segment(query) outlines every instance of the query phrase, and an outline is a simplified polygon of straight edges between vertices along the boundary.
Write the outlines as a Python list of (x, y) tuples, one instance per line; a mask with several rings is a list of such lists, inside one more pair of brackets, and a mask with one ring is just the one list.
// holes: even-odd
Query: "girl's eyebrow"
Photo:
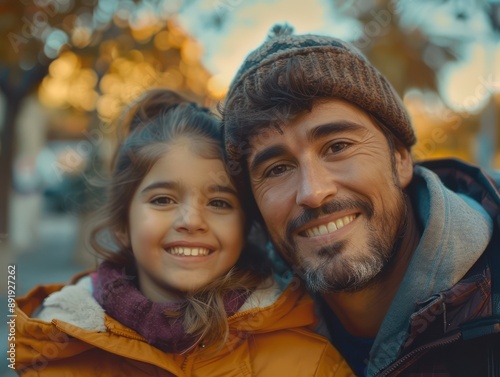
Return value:
[[(178, 190), (182, 187), (179, 183), (170, 181), (158, 181), (150, 184), (141, 191), (141, 195), (142, 194), (155, 189), (163, 189)], [(213, 193), (219, 192), (231, 194), (237, 196), (237, 192), (233, 187), (224, 185), (215, 184), (208, 186), (208, 192)]]
[(214, 184), (215, 185), (211, 185), (208, 187), (208, 191), (211, 193), (215, 193), (219, 192), (233, 194), (231, 195), (237, 196), (237, 192), (236, 191), (233, 187), (229, 186)]
[(174, 190), (179, 188), (179, 184), (175, 182), (169, 181), (158, 181), (152, 183), (144, 188), (141, 192), (141, 194), (155, 189), (161, 188), (166, 189), (170, 189)]

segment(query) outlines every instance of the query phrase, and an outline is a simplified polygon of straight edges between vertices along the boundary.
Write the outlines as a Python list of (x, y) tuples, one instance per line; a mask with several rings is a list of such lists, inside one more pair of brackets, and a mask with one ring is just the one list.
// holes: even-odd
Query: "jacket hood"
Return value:
[[(33, 370), (37, 372), (54, 363), (58, 363), (63, 369), (58, 375), (54, 370), (54, 375), (61, 376), (67, 376), (72, 375), (72, 358), (83, 354), (96, 355), (95, 350), (100, 349), (108, 352), (113, 355), (127, 357), (132, 363), (136, 361), (147, 363), (171, 372), (175, 375), (184, 375), (177, 362), (170, 358), (166, 358), (163, 352), (150, 346), (145, 340), (132, 330), (123, 326), (107, 315), (100, 317), (104, 322), (98, 325), (100, 329), (104, 326), (105, 332), (97, 329), (83, 329), (74, 324), (57, 319), (47, 321), (37, 318), (31, 318), (47, 297), (51, 297), (52, 305), (47, 313), (40, 312), (42, 316), (47, 316), (58, 311), (68, 320), (77, 323), (82, 320), (83, 315), (76, 315), (71, 311), (58, 310), (56, 306), (57, 293), (63, 292), (64, 285), (60, 284), (53, 285), (36, 287), (24, 297), (17, 300), (16, 312), (17, 316), (16, 339), (16, 369), (22, 373)], [(75, 289), (64, 290), (63, 297), (75, 293)], [(84, 296), (84, 288), (78, 287), (80, 298)], [(91, 315), (96, 312), (91, 309), (85, 313)], [(117, 364), (117, 372), (123, 366)], [(116, 362), (119, 363), (120, 358), (116, 356)], [(94, 318), (90, 322), (98, 323)], [(125, 368), (122, 375), (127, 375)], [(82, 323), (90, 323), (83, 319)], [(88, 291), (87, 296), (92, 297)]]
[[(488, 179), (468, 174), (466, 170), (439, 170), (440, 177), (424, 166), (415, 166), (413, 179), (409, 192), (415, 212), (424, 228), (420, 242), (414, 253), (406, 274), (386, 315), (373, 345), (368, 366), (368, 375), (372, 376), (395, 360), (408, 334), (409, 321), (418, 304), (424, 302), (457, 284), (481, 256), (489, 243), (493, 232), (493, 212), (488, 213), (485, 207), (484, 198), (494, 196), (494, 186)], [(457, 184), (457, 175), (462, 175), (462, 182)], [(447, 182), (455, 184), (446, 186)], [(455, 164), (463, 165), (457, 161)]]
[(229, 326), (236, 328), (240, 331), (252, 333), (262, 333), (285, 329), (289, 329), (307, 326), (313, 326), (316, 321), (314, 314), (311, 308), (313, 304), (312, 298), (306, 293), (301, 281), (296, 278), (291, 280), (287, 287), (282, 291), (274, 280), (272, 284), (266, 288), (257, 291), (253, 293), (242, 307), (239, 312), (229, 318)]

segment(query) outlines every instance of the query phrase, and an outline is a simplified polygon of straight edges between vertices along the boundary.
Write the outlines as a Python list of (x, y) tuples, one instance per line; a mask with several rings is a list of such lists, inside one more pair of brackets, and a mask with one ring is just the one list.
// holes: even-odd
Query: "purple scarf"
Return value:
[[(94, 291), (93, 296), (109, 315), (124, 325), (134, 330), (147, 339), (148, 343), (161, 350), (168, 353), (182, 353), (196, 344), (199, 339), (185, 332), (182, 323), (182, 317), (174, 318), (166, 316), (165, 311), (178, 311), (185, 302), (165, 303), (155, 303), (146, 298), (137, 288), (135, 276), (127, 275), (125, 269), (104, 261), (99, 267), (97, 272), (91, 275)], [(236, 313), (249, 296), (243, 292), (231, 291), (224, 299), (226, 312), (228, 317)]]

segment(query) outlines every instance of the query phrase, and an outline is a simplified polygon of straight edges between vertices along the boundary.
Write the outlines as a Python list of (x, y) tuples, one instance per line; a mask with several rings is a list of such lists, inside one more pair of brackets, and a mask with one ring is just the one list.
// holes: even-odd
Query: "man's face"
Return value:
[(392, 154), (386, 137), (365, 112), (353, 105), (341, 100), (334, 99), (316, 104), (313, 109), (291, 120), (280, 129), (268, 128), (250, 140), (252, 150), (247, 161), (253, 193), (274, 244), (287, 261), (303, 273), (311, 289), (322, 293), (359, 290), (370, 284), (389, 262), (393, 254), (394, 245), (405, 222), (405, 201), (402, 189), (410, 182), (412, 174), (412, 162), (408, 151), (400, 147)]

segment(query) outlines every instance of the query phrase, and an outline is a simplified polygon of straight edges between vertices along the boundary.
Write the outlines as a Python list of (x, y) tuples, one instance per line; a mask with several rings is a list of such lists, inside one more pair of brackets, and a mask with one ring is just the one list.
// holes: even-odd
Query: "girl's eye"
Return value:
[(154, 198), (149, 202), (152, 204), (163, 206), (174, 203), (172, 202), (174, 201), (170, 198), (165, 196), (159, 196)]
[(231, 204), (228, 202), (224, 200), (219, 199), (215, 199), (215, 200), (210, 201), (209, 205), (220, 209), (227, 209), (232, 208)]
[(276, 177), (281, 175), (287, 172), (290, 168), (289, 166), (282, 164), (278, 165), (277, 165), (269, 169), (265, 174), (266, 177)]
[(334, 142), (336, 143), (332, 143), (328, 148), (329, 151), (334, 154), (341, 152), (351, 146), (351, 144), (347, 142)]

